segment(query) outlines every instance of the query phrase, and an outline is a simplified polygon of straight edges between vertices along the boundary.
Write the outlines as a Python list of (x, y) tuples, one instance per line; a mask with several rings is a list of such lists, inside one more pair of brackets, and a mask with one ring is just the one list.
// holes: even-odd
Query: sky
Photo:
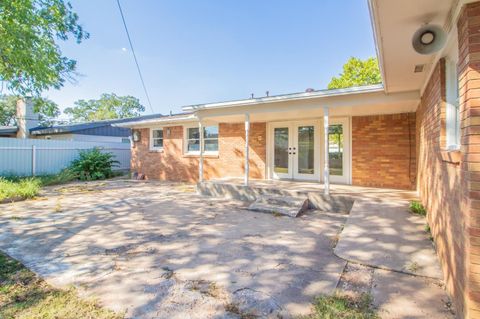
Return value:
[(60, 43), (63, 54), (77, 61), (77, 83), (67, 83), (62, 89), (49, 91), (44, 95), (56, 102), (62, 110), (73, 105), (77, 99), (98, 99), (102, 93), (113, 93), (138, 97), (146, 109), (145, 114), (179, 112), (186, 105), (249, 98), (252, 93), (257, 97), (264, 96), (266, 91), (273, 95), (301, 92), (308, 88), (325, 89), (332, 76), (338, 75), (347, 59), (352, 56), (364, 59), (376, 55), (368, 8), (367, 0), (190, 0), (121, 0), (123, 11), (151, 101), (153, 111), (149, 107), (138, 75), (118, 8), (115, 0), (70, 0), (82, 26), (90, 33), (90, 38), (77, 45), (73, 40)]

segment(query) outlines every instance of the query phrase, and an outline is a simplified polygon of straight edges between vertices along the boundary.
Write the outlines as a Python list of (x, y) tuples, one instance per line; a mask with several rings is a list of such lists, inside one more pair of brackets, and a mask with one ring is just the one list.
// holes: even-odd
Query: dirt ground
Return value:
[(310, 312), (312, 298), (320, 294), (334, 292), (347, 262), (333, 254), (332, 243), (345, 221), (347, 216), (311, 211), (297, 219), (252, 212), (245, 209), (245, 203), (198, 196), (191, 185), (155, 182), (117, 181), (69, 184), (48, 189), (39, 199), (1, 205), (0, 217), (0, 249), (22, 262), (52, 284), (62, 287), (76, 285), (84, 294), (96, 296), (106, 307), (126, 314), (126, 318), (239, 318), (247, 316), (257, 317), (286, 318)]

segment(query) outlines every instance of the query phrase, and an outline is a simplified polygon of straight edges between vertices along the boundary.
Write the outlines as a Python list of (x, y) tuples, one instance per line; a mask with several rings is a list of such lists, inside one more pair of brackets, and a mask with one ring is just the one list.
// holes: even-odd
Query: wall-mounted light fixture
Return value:
[(169, 128), (166, 129), (167, 137), (170, 137), (171, 131), (171, 129)]
[(141, 135), (140, 131), (136, 130), (135, 129), (132, 133), (132, 137), (134, 142), (139, 142), (141, 139)]

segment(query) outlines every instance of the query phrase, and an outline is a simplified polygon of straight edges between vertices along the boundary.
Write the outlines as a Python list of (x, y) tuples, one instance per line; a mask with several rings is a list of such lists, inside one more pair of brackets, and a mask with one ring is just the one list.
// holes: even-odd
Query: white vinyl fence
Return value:
[(33, 139), (0, 138), (0, 175), (30, 176), (48, 174), (54, 174), (69, 166), (72, 160), (78, 158), (80, 150), (87, 150), (97, 147), (103, 152), (113, 153), (115, 159), (121, 163), (113, 169), (120, 170), (130, 169), (130, 143), (79, 142), (75, 141), (49, 140)]

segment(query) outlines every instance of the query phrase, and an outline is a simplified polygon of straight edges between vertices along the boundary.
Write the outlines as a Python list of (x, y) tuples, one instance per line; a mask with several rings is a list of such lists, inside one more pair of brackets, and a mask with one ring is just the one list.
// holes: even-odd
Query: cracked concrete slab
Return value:
[(372, 293), (374, 304), (378, 309), (382, 319), (421, 318), (452, 319), (455, 317), (451, 308), (451, 303), (443, 288), (441, 281), (429, 278), (421, 278), (406, 274), (384, 270), (376, 269), (373, 276), (373, 282)]
[(425, 231), (426, 222), (424, 217), (410, 214), (408, 210), (408, 202), (403, 200), (379, 200), (359, 199), (354, 203), (346, 224), (335, 249), (336, 255), (347, 260), (371, 266), (440, 279), (442, 279), (442, 274), (436, 254), (428, 235)]
[(157, 182), (109, 181), (98, 183), (81, 183), (48, 189), (46, 198), (2, 205), (0, 215), (0, 249), (17, 259), (56, 286), (76, 285), (86, 295), (95, 296), (106, 306), (117, 311), (126, 311), (127, 318), (237, 318), (243, 313), (255, 313), (264, 317), (293, 316), (309, 313), (313, 297), (321, 293), (330, 294), (335, 288), (346, 262), (332, 253), (331, 242), (345, 220), (345, 216), (310, 211), (296, 219), (249, 212), (242, 202), (203, 197), (195, 194), (192, 186)]

